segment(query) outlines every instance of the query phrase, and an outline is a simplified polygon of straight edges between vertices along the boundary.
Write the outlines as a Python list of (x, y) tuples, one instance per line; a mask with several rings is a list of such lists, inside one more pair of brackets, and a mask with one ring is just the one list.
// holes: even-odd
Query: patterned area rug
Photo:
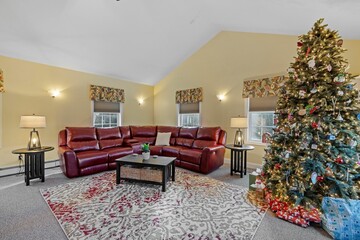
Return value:
[(226, 183), (213, 179), (176, 169), (176, 181), (168, 183), (166, 192), (161, 192), (161, 186), (126, 182), (116, 185), (116, 172), (107, 172), (102, 174), (81, 179), (81, 180), (46, 189), (39, 190), (69, 239), (178, 239), (252, 239), (265, 213), (250, 204), (246, 197), (248, 189), (242, 187)]

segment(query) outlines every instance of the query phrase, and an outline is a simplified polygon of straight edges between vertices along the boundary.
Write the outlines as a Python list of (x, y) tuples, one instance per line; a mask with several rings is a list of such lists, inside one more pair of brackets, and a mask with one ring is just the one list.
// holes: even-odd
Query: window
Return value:
[(178, 104), (178, 126), (185, 127), (197, 127), (201, 125), (200, 116), (200, 103), (191, 103), (187, 104), (186, 103), (182, 104)]
[(264, 97), (262, 98), (249, 98), (249, 118), (248, 141), (256, 143), (265, 143), (265, 133), (273, 134), (273, 130), (275, 126), (276, 120), (276, 115), (274, 114), (276, 106), (277, 97)]
[(109, 128), (119, 126), (121, 125), (121, 114), (120, 107), (121, 109), (121, 104), (116, 102), (115, 103), (111, 102), (98, 101), (94, 101), (93, 104), (93, 125), (94, 127), (105, 128)]

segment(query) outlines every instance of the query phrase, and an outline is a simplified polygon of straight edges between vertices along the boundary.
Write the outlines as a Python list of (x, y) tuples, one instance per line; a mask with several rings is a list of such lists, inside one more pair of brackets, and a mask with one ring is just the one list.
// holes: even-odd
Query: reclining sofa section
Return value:
[[(122, 127), (110, 128), (78, 127), (68, 127), (60, 131), (58, 137), (58, 151), (60, 162), (60, 166), (64, 174), (70, 178), (92, 174), (116, 168), (115, 160), (121, 157), (134, 153), (141, 153), (141, 143), (149, 143), (151, 155), (176, 157), (176, 166), (199, 172), (206, 174), (211, 172), (223, 165), (226, 139), (226, 132), (219, 127), (186, 128), (167, 126), (120, 126)], [(155, 146), (156, 138), (158, 132), (171, 132), (171, 137), (168, 145), (160, 146)]]

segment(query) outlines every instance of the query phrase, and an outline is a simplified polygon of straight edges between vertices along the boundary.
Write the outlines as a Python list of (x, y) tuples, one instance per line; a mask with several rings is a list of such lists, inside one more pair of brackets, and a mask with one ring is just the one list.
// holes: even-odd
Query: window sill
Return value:
[(268, 145), (265, 143), (257, 142), (247, 141), (245, 144), (251, 145), (260, 146), (266, 147)]

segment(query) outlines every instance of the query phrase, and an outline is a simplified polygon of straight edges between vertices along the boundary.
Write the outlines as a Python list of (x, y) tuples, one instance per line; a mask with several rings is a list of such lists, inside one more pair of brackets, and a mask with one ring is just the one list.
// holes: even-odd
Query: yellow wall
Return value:
[[(232, 143), (235, 132), (234, 129), (229, 128), (231, 117), (239, 115), (245, 116), (245, 102), (241, 97), (244, 79), (251, 77), (265, 75), (274, 73), (285, 72), (296, 55), (296, 47), (297, 37), (293, 36), (231, 32), (221, 32), (156, 85), (154, 91), (154, 97), (155, 123), (161, 125), (175, 125), (177, 121), (175, 98), (175, 90), (199, 87), (203, 87), (204, 99), (202, 103), (202, 126), (220, 126), (228, 132), (227, 142)], [(351, 68), (353, 73), (360, 73), (360, 41), (345, 41), (345, 47), (350, 50), (344, 56), (350, 60)], [(261, 164), (262, 158), (264, 151), (264, 146), (256, 146), (255, 150), (249, 153), (248, 157), (250, 162)], [(226, 94), (226, 99), (219, 103), (216, 96), (219, 94)], [(230, 154), (227, 152), (227, 158)]]
[[(125, 90), (125, 102), (123, 105), (123, 125), (135, 124), (133, 125), (154, 124), (153, 93), (154, 87), (106, 77), (39, 64), (0, 56), (0, 67), (4, 73), (4, 79), (5, 91), (0, 98), (0, 118), (2, 115), (2, 145), (0, 149), (0, 167), (12, 166), (18, 164), (17, 155), (10, 154), (13, 149), (26, 147), (29, 135), (31, 129), (20, 129), (19, 126), (20, 115), (46, 115), (47, 127), (43, 129), (38, 129), (42, 145), (57, 146), (57, 133), (66, 126), (92, 126), (91, 111), (91, 102), (89, 99), (89, 85), (92, 84), (117, 88), (121, 88)], [(54, 150), (45, 154), (47, 160), (51, 160), (58, 159), (57, 150)], [(51, 97), (49, 91), (53, 89), (60, 89), (61, 95), (55, 99)], [(145, 100), (145, 105), (139, 106), (136, 99), (142, 96)]]

